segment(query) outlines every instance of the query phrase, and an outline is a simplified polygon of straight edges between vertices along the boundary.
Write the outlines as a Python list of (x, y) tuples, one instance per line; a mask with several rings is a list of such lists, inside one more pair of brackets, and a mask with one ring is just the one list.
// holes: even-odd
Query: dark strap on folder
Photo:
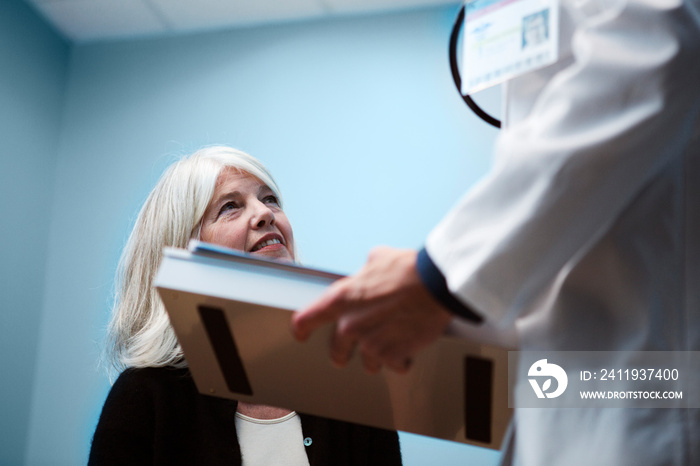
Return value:
[(491, 443), (492, 418), (491, 414), (493, 385), (493, 361), (468, 355), (465, 359), (464, 367), (465, 393), (465, 435), (467, 439), (480, 442)]
[(254, 395), (252, 390), (236, 345), (223, 311), (218, 308), (199, 305), (198, 310), (216, 357), (218, 363), (230, 392), (248, 395)]

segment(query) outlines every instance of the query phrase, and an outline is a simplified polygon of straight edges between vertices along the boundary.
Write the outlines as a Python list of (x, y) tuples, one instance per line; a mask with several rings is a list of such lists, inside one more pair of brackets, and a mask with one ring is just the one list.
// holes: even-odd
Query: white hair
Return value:
[(269, 172), (260, 161), (241, 151), (225, 146), (212, 146), (200, 150), (174, 163), (165, 171), (140, 210), (133, 229), (121, 255), (115, 281), (115, 299), (107, 336), (108, 340), (104, 359), (110, 373), (132, 367), (187, 366), (182, 350), (175, 335), (163, 304), (153, 284), (154, 279), (162, 257), (163, 248), (167, 246), (185, 248), (190, 239), (199, 237), (202, 218), (213, 196), (218, 176), (223, 168), (230, 167), (254, 176), (270, 188), (282, 204), (282, 199), (277, 185)]

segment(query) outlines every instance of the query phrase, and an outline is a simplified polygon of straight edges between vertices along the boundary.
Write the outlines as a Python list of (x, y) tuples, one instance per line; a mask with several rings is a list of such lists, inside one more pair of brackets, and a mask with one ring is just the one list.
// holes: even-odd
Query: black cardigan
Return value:
[[(241, 465), (241, 454), (235, 427), (235, 415), (237, 402), (198, 394), (193, 380), (186, 369), (159, 368), (128, 369), (120, 375), (111, 390), (104, 405), (93, 439), (88, 465)], [(401, 465), (401, 458), (398, 436), (395, 432), (300, 414), (303, 436), (312, 440), (305, 448), (311, 465)]]

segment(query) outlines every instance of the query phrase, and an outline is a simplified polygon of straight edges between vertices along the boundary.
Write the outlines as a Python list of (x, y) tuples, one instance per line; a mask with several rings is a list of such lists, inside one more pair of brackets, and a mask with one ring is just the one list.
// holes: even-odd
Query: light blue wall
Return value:
[(64, 87), (68, 68), (69, 46), (20, 0), (1, 0), (0, 5), (0, 220), (0, 352), (3, 368), (0, 373), (0, 465), (22, 464), (26, 445), (35, 365), (44, 291), (47, 247), (54, 183), (54, 171), (59, 136)]
[[(60, 141), (53, 182), (57, 186), (53, 199), (43, 204), (42, 216), (51, 217), (46, 265), (41, 326), (35, 316), (33, 328), (24, 331), (37, 346), (26, 464), (84, 464), (94, 426), (109, 384), (95, 364), (108, 316), (112, 278), (120, 250), (139, 206), (166, 165), (176, 156), (205, 144), (226, 143), (247, 151), (263, 160), (275, 175), (284, 194), (304, 263), (346, 273), (358, 269), (372, 245), (381, 244), (416, 248), (463, 191), (487, 170), (495, 132), (471, 114), (453, 89), (445, 51), (456, 6), (394, 14), (297, 23), (181, 37), (73, 46)], [(406, 435), (402, 437), (407, 465), (494, 464), (498, 457), (494, 452)], [(499, 107), (496, 91), (479, 99), (490, 109)]]

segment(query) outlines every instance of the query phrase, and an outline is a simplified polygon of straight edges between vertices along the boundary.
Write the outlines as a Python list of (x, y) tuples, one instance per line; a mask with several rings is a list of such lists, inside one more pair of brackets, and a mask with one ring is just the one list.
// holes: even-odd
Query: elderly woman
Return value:
[(385, 465), (402, 464), (397, 433), (302, 414), (282, 408), (242, 403), (198, 394), (185, 359), (153, 282), (165, 246), (185, 247), (190, 239), (194, 238), (277, 260), (294, 261), (296, 256), (292, 227), (283, 210), (279, 190), (271, 175), (259, 161), (249, 155), (231, 148), (219, 146), (203, 149), (172, 165), (161, 178), (144, 204), (122, 255), (117, 276), (117, 292), (109, 331), (110, 343), (106, 356), (112, 368), (121, 371), (108, 396), (93, 438), (89, 461), (91, 465), (177, 464), (200, 465)]

